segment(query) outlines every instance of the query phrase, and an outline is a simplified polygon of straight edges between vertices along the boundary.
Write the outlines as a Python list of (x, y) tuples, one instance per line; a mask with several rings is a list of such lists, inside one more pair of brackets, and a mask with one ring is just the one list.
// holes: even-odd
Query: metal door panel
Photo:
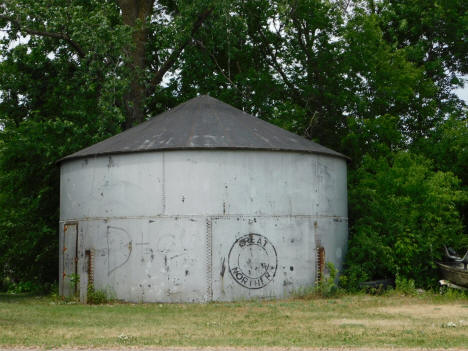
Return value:
[(243, 217), (229, 217), (213, 218), (211, 223), (212, 239), (212, 285), (213, 299), (222, 301), (263, 297), (283, 297), (300, 288), (314, 284), (316, 272), (316, 251), (314, 235), (314, 218), (301, 216), (279, 217)]
[(70, 297), (76, 294), (78, 288), (78, 284), (76, 284), (77, 274), (77, 262), (78, 258), (77, 254), (78, 224), (76, 223), (65, 223), (63, 231), (63, 246), (62, 250), (63, 254), (62, 292), (62, 296)]
[(94, 250), (94, 284), (96, 289), (105, 291), (115, 298), (135, 302), (170, 302), (195, 301), (200, 302), (208, 300), (207, 267), (206, 219), (202, 217), (195, 218), (187, 217), (157, 217), (150, 219), (121, 219), (89, 221), (85, 229), (88, 233), (87, 237), (86, 248)]

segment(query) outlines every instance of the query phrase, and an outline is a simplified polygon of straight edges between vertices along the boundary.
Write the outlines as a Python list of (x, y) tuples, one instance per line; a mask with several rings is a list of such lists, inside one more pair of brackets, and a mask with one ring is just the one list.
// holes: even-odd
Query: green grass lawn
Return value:
[(48, 297), (0, 295), (0, 346), (72, 347), (159, 346), (246, 346), (349, 347), (377, 347), (468, 348), (468, 299), (460, 297), (451, 299), (429, 294), (423, 297), (351, 295), (333, 299), (262, 301), (252, 301), (232, 303), (186, 304), (131, 304), (83, 305), (75, 303), (67, 303)]

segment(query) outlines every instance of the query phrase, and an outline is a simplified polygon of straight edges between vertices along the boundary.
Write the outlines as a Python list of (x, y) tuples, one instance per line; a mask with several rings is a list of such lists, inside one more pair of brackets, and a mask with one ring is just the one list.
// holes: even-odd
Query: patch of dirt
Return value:
[(411, 326), (411, 323), (408, 321), (397, 320), (377, 319), (349, 319), (343, 318), (345, 319), (339, 319), (331, 320), (330, 323), (334, 325), (343, 326), (353, 326), (360, 327), (358, 326), (369, 327), (399, 327), (399, 329), (404, 329)]
[(391, 314), (398, 314), (412, 317), (431, 318), (456, 318), (468, 320), (468, 308), (464, 307), (464, 305), (446, 305), (424, 304), (413, 304), (409, 305), (405, 305), (393, 306), (382, 307), (367, 311), (373, 312), (377, 312)]
[[(128, 347), (122, 348), (118, 347), (109, 349), (96, 349), (84, 347), (82, 348), (64, 348), (52, 349), (56, 351), (79, 351), (84, 350), (91, 351), (115, 351), (119, 350), (138, 351), (430, 351), (438, 351), (442, 349), (414, 348), (355, 348), (349, 347), (330, 348), (326, 347), (320, 348), (309, 348), (287, 347), (257, 347), (253, 348), (245, 347), (176, 347), (150, 348)], [(0, 348), (0, 351), (43, 351), (43, 349), (33, 348), (18, 348)], [(443, 351), (462, 351), (467, 349), (455, 348), (451, 348), (445, 349), (444, 347)]]

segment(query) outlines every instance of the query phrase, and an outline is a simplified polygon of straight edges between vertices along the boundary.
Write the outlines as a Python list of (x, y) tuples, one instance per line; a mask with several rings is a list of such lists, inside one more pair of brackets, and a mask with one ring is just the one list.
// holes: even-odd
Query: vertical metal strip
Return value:
[(318, 283), (322, 281), (323, 281), (324, 277), (325, 263), (325, 251), (324, 247), (321, 246), (317, 248), (318, 255), (317, 256), (317, 277), (316, 282)]
[(206, 256), (207, 278), (207, 301), (212, 301), (213, 297), (212, 282), (212, 269), (213, 265), (212, 258), (212, 219), (209, 217), (207, 217), (206, 222)]
[(318, 283), (321, 279), (321, 255), (322, 241), (320, 236), (318, 232), (318, 218), (315, 218), (313, 225), (314, 225), (314, 231), (313, 236), (314, 234), (315, 250), (315, 283)]
[(94, 259), (95, 253), (94, 249), (89, 249), (85, 251), (85, 255), (87, 262), (87, 266), (88, 282), (87, 287), (88, 289), (92, 287), (94, 287)]
[(166, 175), (165, 156), (165, 152), (163, 152), (162, 155), (162, 214), (166, 214)]
[(63, 229), (60, 230), (60, 236), (59, 241), (60, 239), (59, 250), (59, 292), (60, 296), (64, 297), (64, 282), (65, 278), (64, 274), (65, 270), (64, 259), (65, 235), (67, 230), (67, 224), (63, 222), (63, 226), (61, 225)]
[(318, 204), (319, 199), (318, 195), (319, 189), (319, 166), (317, 158), (314, 160), (315, 166), (315, 192), (316, 202), (314, 205), (314, 209), (315, 215), (317, 218), (319, 214), (318, 210), (319, 202)]
[[(79, 272), (78, 267), (80, 263), (79, 258), (79, 252), (80, 254), (79, 245), (82, 243), (79, 239), (79, 226), (77, 222), (76, 225), (76, 237), (75, 252), (75, 256), (74, 260), (75, 264), (74, 268), (75, 278), (76, 280), (79, 276)], [(80, 291), (79, 280), (77, 280), (74, 287), (75, 292), (74, 290), (75, 295), (79, 294)]]

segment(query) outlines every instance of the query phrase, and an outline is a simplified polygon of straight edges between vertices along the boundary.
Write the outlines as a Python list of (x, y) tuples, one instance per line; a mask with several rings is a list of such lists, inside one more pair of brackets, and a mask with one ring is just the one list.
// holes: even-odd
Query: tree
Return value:
[(460, 109), (460, 104), (439, 99), (441, 95), (439, 83), (427, 75), (426, 66), (409, 60), (408, 47), (399, 47), (387, 39), (381, 15), (371, 12), (366, 4), (354, 6), (352, 12), (334, 2), (313, 0), (281, 1), (233, 1), (225, 11), (231, 15), (220, 15), (208, 22), (198, 35), (196, 45), (187, 49), (180, 63), (181, 77), (181, 94), (200, 90), (227, 99), (236, 105), (272, 122), (345, 153), (351, 153), (357, 165), (367, 149), (368, 141), (351, 150), (347, 135), (378, 118), (389, 116), (397, 122), (395, 126), (402, 135), (400, 147), (404, 147), (419, 138), (426, 137), (431, 129), (449, 111)]
[(99, 140), (103, 137), (115, 134), (119, 129), (120, 115), (101, 109), (97, 103), (99, 96), (106, 87), (99, 89), (91, 74), (83, 74), (69, 58), (66, 52), (59, 52), (52, 60), (47, 54), (50, 47), (48, 41), (39, 40), (16, 46), (0, 64), (0, 84), (2, 88), (2, 99), (0, 103), (0, 120), (4, 128), (0, 133), (0, 187), (2, 195), (0, 199), (0, 252), (0, 266), (11, 277), (17, 280), (31, 280), (48, 281), (56, 279), (56, 265), (50, 262), (56, 262), (58, 251), (56, 227), (58, 218), (59, 170), (55, 163), (60, 157)]
[[(466, 54), (461, 31), (446, 33), (461, 17), (451, 21), (452, 5), (461, 13), (467, 10), (464, 2), (442, 3), (444, 15), (440, 22), (430, 11), (432, 5), (420, 3), (409, 11), (392, 12), (391, 8), (400, 2), (370, 2), (357, 3), (351, 12), (326, 1), (277, 1), (234, 2), (229, 9), (229, 18), (218, 16), (200, 32), (198, 46), (187, 50), (181, 63), (182, 93), (200, 90), (232, 101), (239, 107), (351, 156), (350, 185), (350, 250), (348, 272), (354, 284), (363, 279), (400, 276), (416, 279), (418, 285), (427, 287), (435, 282), (434, 259), (440, 258), (442, 244), (463, 244), (462, 212), (466, 205), (466, 190), (461, 189), (454, 173), (466, 182), (464, 171), (465, 107), (450, 91), (460, 82), (451, 78), (463, 72), (463, 58)], [(404, 21), (409, 14), (414, 27), (418, 18), (414, 13), (417, 7), (432, 19), (415, 35), (414, 41), (405, 40), (405, 31), (400, 31), (398, 44), (390, 34), (391, 30), (386, 24)], [(430, 33), (434, 42), (426, 43), (424, 37)], [(415, 59), (414, 52), (431, 59)], [(445, 48), (432, 54), (439, 44)]]
[[(121, 93), (115, 95), (117, 106), (121, 107), (125, 117), (124, 127), (127, 128), (144, 121), (147, 115), (145, 109), (146, 99), (152, 95), (164, 76), (173, 66), (184, 49), (191, 41), (193, 36), (213, 11), (214, 5), (209, 2), (197, 1), (190, 4), (167, 1), (156, 4), (154, 0), (87, 1), (83, 0), (73, 1), (64, 0), (51, 2), (47, 0), (28, 0), (24, 1), (10, 0), (3, 0), (0, 9), (0, 24), (8, 29), (8, 42), (16, 40), (19, 35), (52, 39), (55, 44), (51, 53), (65, 52), (77, 67), (93, 67), (96, 83), (102, 86), (110, 75), (120, 78), (123, 85)], [(169, 45), (167, 35), (172, 35), (174, 40)], [(154, 37), (158, 31), (161, 37)]]
[[(430, 131), (446, 119), (448, 115), (456, 113), (464, 108), (463, 104), (453, 92), (453, 87), (464, 86), (462, 76), (468, 74), (468, 66), (466, 58), (468, 50), (466, 38), (468, 30), (468, 3), (462, 0), (446, 1), (435, 1), (421, 0), (406, 2), (389, 0), (391, 1), (368, 1), (369, 11), (373, 13), (383, 34), (384, 40), (393, 48), (402, 52), (407, 60), (420, 70), (427, 81), (431, 81), (434, 85), (434, 98), (428, 100), (420, 97), (419, 108), (413, 111), (408, 122), (408, 134), (412, 140), (428, 137)], [(427, 110), (434, 110), (429, 114), (423, 112)]]
[[(466, 72), (467, 1), (385, 1), (279, 0), (224, 1), (122, 0), (2, 0), (0, 4), (0, 25), (6, 33), (1, 39), (0, 82), (0, 206), (5, 209), (0, 215), (0, 253), (0, 264), (18, 279), (54, 280), (55, 257), (58, 198), (58, 169), (52, 166), (57, 159), (114, 134), (199, 93), (208, 93), (268, 121), (351, 156), (350, 171), (352, 201), (350, 222), (351, 252), (383, 228), (391, 237), (398, 234), (389, 221), (376, 221), (375, 209), (357, 210), (366, 195), (378, 191), (387, 199), (399, 199), (402, 191), (413, 196), (414, 192), (380, 176), (384, 169), (399, 178), (403, 164), (422, 174), (424, 197), (416, 198), (414, 206), (403, 202), (410, 212), (398, 212), (402, 219), (408, 221), (412, 232), (420, 231), (425, 221), (413, 221), (410, 211), (438, 211), (420, 203), (431, 198), (430, 182), (437, 183), (435, 194), (445, 190), (449, 199), (445, 202), (459, 207), (443, 216), (441, 227), (452, 228), (467, 202), (459, 195), (454, 173), (466, 187), (466, 106), (453, 95), (452, 89), (460, 85), (459, 75)], [(387, 274), (395, 274), (395, 267), (385, 266)], [(424, 163), (424, 171), (415, 166), (418, 162)], [(384, 194), (382, 184), (391, 186)], [(373, 201), (377, 209), (383, 204)]]
[(437, 275), (435, 262), (442, 259), (444, 245), (460, 248), (468, 244), (468, 238), (463, 233), (463, 227), (456, 204), (460, 201), (466, 201), (466, 193), (462, 192), (459, 186), (460, 181), (449, 172), (434, 171), (430, 161), (423, 157), (406, 152), (399, 152), (392, 158), (380, 158), (365, 157), (362, 166), (353, 173), (350, 182), (354, 184), (350, 192), (350, 215), (354, 220), (351, 231), (350, 247), (346, 261), (347, 265), (346, 275), (350, 286), (356, 287), (360, 281), (400, 277), (415, 280), (417, 286), (426, 287), (434, 286), (437, 280)]
[[(208, 24), (200, 33), (198, 47), (186, 52), (190, 59), (182, 61), (182, 75), (183, 89), (188, 90), (193, 87), (216, 94), (236, 96), (232, 99), (238, 107), (242, 107), (259, 116), (288, 129), (319, 141), (325, 145), (333, 147), (338, 145), (343, 129), (345, 95), (350, 94), (346, 90), (346, 80), (341, 79), (347, 70), (343, 64), (342, 17), (339, 8), (326, 1), (290, 1), (269, 1), (232, 2), (226, 10), (231, 16), (219, 16)], [(194, 61), (210, 63), (205, 69), (217, 73), (207, 78), (193, 72)], [(216, 87), (223, 86), (222, 90)]]
[[(5, 274), (17, 280), (50, 281), (56, 279), (58, 247), (56, 229), (58, 220), (59, 170), (54, 163), (60, 158), (143, 120), (147, 117), (146, 99), (159, 99), (157, 86), (213, 10), (213, 5), (202, 1), (185, 3), (144, 1), (97, 1), (91, 0), (63, 1), (25, 1), (3, 0), (0, 5), (0, 26), (7, 32), (1, 39), (0, 84), (0, 187), (1, 191), (0, 202), (0, 277)], [(168, 101), (164, 100), (161, 109), (167, 108)]]

